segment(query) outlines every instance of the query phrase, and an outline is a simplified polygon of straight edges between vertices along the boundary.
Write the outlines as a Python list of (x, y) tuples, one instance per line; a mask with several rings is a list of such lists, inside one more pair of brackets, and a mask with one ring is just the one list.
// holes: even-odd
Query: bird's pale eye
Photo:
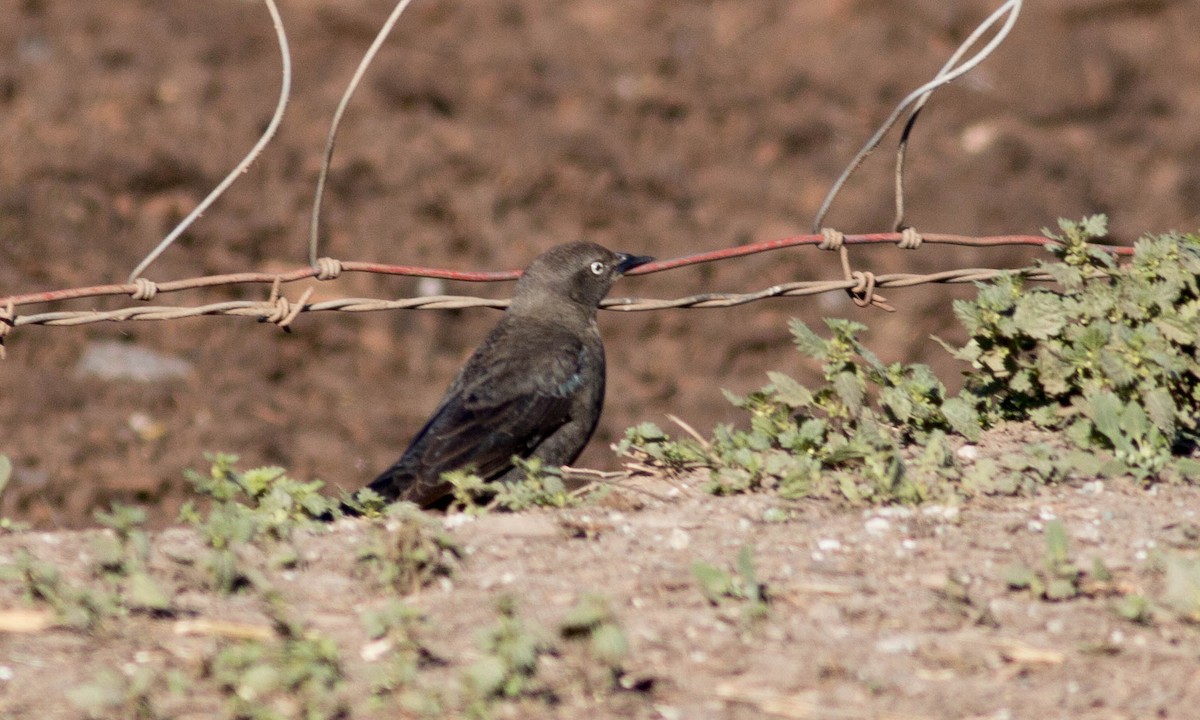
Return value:
[(600, 261), (595, 261), (590, 265), (590, 269), (592, 273), (598, 276), (603, 274), (605, 267), (604, 263)]

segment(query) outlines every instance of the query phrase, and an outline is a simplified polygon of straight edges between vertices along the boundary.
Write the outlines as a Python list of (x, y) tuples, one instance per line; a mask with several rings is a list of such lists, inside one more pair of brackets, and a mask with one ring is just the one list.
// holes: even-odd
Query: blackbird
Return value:
[(616, 280), (626, 271), (649, 262), (654, 258), (613, 252), (589, 241), (559, 245), (534, 258), (519, 279), (510, 307), (453, 380), (432, 416), (417, 433), (401, 457), (368, 486), (388, 501), (406, 500), (428, 508), (451, 495), (451, 485), (442, 479), (447, 471), (467, 470), (488, 481), (509, 481), (521, 475), (512, 458), (536, 458), (551, 466), (567, 465), (578, 457), (596, 428), (605, 395), (605, 353), (596, 320), (598, 306)]

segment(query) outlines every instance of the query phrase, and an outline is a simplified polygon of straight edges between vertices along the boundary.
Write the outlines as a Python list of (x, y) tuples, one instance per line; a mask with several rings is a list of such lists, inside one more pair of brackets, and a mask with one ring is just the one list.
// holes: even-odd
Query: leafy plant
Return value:
[(370, 540), (359, 550), (357, 560), (360, 566), (370, 571), (382, 586), (404, 593), (414, 592), (436, 577), (451, 575), (462, 552), (451, 535), (445, 532), (439, 523), (409, 503), (396, 503), (387, 509), (388, 522), (384, 527), (372, 527)]
[(1007, 275), (990, 285), (981, 285), (976, 300), (955, 302), (955, 312), (971, 337), (964, 347), (951, 352), (971, 365), (962, 399), (990, 424), (1004, 420), (1031, 421), (1045, 428), (1064, 430), (1080, 447), (1113, 450), (1117, 462), (1108, 473), (1126, 472), (1148, 479), (1163, 473), (1200, 479), (1200, 463), (1183, 457), (1197, 445), (1200, 410), (1200, 236), (1172, 234), (1138, 240), (1131, 262), (1119, 265), (1111, 255), (1087, 243), (1106, 234), (1106, 218), (1097, 215), (1078, 222), (1060, 221), (1061, 235), (1047, 234), (1060, 242), (1052, 250), (1060, 262), (1041, 264), (1063, 289), (1026, 288), (1023, 277)]
[(653, 424), (645, 423), (628, 431), (618, 450), (643, 462), (655, 463), (679, 470), (706, 465), (710, 470), (709, 490), (720, 495), (768, 488), (787, 498), (839, 494), (851, 500), (916, 502), (926, 499), (939, 488), (938, 478), (952, 473), (957, 462), (948, 451), (910, 465), (903, 454), (907, 446), (932, 440), (944, 447), (944, 433), (953, 429), (973, 437), (980, 431), (977, 418), (965, 403), (946, 398), (946, 389), (925, 365), (884, 364), (856, 338), (865, 326), (848, 320), (825, 320), (832, 334), (827, 340), (796, 319), (790, 326), (799, 351), (821, 363), (826, 383), (813, 391), (783, 373), (768, 372), (770, 384), (746, 397), (729, 396), (733, 403), (749, 412), (749, 430), (722, 425), (715, 428), (711, 441), (673, 440)]
[(164, 613), (171, 609), (171, 601), (167, 593), (151, 575), (147, 567), (150, 551), (149, 536), (142, 527), (146, 520), (144, 509), (116, 503), (107, 511), (97, 511), (94, 518), (112, 531), (112, 535), (99, 535), (92, 543), (92, 548), (97, 556), (97, 572), (114, 584), (121, 601), (126, 607)]
[(224, 694), (228, 716), (246, 720), (331, 720), (347, 716), (347, 705), (341, 691), (344, 675), (337, 647), (333, 641), (305, 628), (288, 617), (279, 599), (268, 594), (264, 599), (279, 638), (272, 641), (247, 640), (225, 646), (206, 661), (206, 673)]
[(702, 561), (696, 561), (692, 566), (692, 572), (705, 598), (713, 605), (720, 605), (731, 599), (747, 603), (744, 607), (746, 619), (758, 619), (766, 616), (768, 605), (768, 598), (765, 586), (758, 581), (753, 561), (753, 548), (745, 545), (738, 554), (735, 574)]
[(99, 591), (83, 587), (76, 587), (65, 581), (55, 566), (37, 559), (23, 547), (16, 554), (14, 562), (0, 567), (0, 580), (19, 583), (23, 586), (23, 593), (26, 601), (31, 603), (44, 602), (54, 611), (60, 623), (69, 627), (85, 630), (95, 630), (107, 619), (121, 615), (124, 611), (120, 596), (110, 591)]
[[(634, 460), (676, 472), (707, 468), (710, 492), (726, 494), (768, 489), (786, 497), (840, 495), (854, 502), (918, 502), (934, 497), (982, 492), (1018, 492), (1061, 479), (1130, 474), (1143, 479), (1200, 479), (1200, 236), (1171, 234), (1139, 240), (1130, 263), (1118, 264), (1111, 254), (1088, 243), (1105, 233), (1106, 219), (1098, 215), (1076, 223), (1062, 220), (1052, 248), (1057, 261), (1041, 263), (1040, 271), (1058, 281), (1060, 288), (1027, 288), (1025, 275), (1010, 273), (979, 287), (974, 301), (956, 301), (953, 309), (971, 337), (963, 348), (945, 347), (969, 365), (964, 390), (952, 398), (926, 365), (884, 364), (856, 338), (864, 326), (844, 320), (825, 320), (832, 336), (824, 339), (798, 320), (790, 325), (798, 350), (821, 364), (824, 383), (812, 389), (781, 373), (768, 373), (770, 383), (757, 392), (730, 400), (750, 413), (748, 430), (718, 425), (711, 438), (673, 439), (652, 423), (630, 428), (617, 450)], [(1080, 450), (1070, 453), (1044, 446), (964, 466), (949, 447), (951, 434), (976, 442), (985, 428), (1016, 421), (1067, 436)]]
[[(1019, 562), (1011, 564), (1004, 572), (1004, 581), (1011, 590), (1028, 590), (1033, 596), (1050, 601), (1065, 601), (1081, 596), (1092, 596), (1113, 593), (1115, 589), (1111, 572), (1099, 559), (1095, 559), (1090, 570), (1085, 571), (1070, 558), (1066, 528), (1060, 519), (1055, 518), (1047, 522), (1044, 529), (1045, 549), (1043, 557), (1043, 569), (1038, 572)], [(1126, 605), (1126, 610), (1131, 611), (1137, 605)]]
[[(185, 474), (199, 493), (212, 499), (208, 515), (203, 515), (192, 502), (186, 503), (180, 511), (180, 520), (194, 526), (211, 550), (205, 564), (215, 587), (226, 594), (254, 584), (259, 580), (258, 572), (242, 557), (254, 544), (288, 540), (297, 529), (312, 526), (318, 521), (327, 519), (337, 512), (337, 502), (320, 494), (321, 481), (301, 482), (288, 478), (282, 468), (266, 467), (242, 471), (236, 469), (237, 456), (219, 453), (207, 456), (212, 465), (208, 476), (188, 469)], [(284, 565), (295, 561), (294, 553), (283, 553), (277, 559)]]
[(464, 681), (469, 694), (475, 699), (473, 711), (481, 714), (489, 701), (498, 698), (512, 698), (537, 692), (536, 677), (539, 659), (552, 648), (540, 629), (527, 627), (517, 614), (515, 598), (504, 596), (498, 602), (499, 622), (480, 636), (479, 643), (484, 655), (468, 668)]
[[(13, 466), (11, 461), (7, 455), (0, 453), (0, 501), (2, 501), (13, 474)], [(0, 516), (0, 531), (16, 531), (24, 529), (26, 525), (22, 523), (18, 523), (6, 517)]]
[(361, 616), (362, 624), (372, 642), (367, 646), (372, 657), (368, 659), (368, 651), (364, 649), (364, 658), (373, 662), (377, 653), (381, 662), (371, 680), (371, 692), (376, 707), (381, 709), (385, 698), (395, 699), (402, 708), (409, 712), (431, 716), (441, 715), (440, 705), (434, 692), (424, 692), (416, 686), (420, 671), (429, 666), (445, 664), (429, 651), (419, 638), (424, 625), (424, 617), (421, 611), (395, 598), (382, 607), (363, 612)]
[(101, 670), (88, 682), (68, 688), (65, 694), (70, 703), (83, 712), (88, 719), (105, 720), (118, 717), (130, 720), (157, 720), (171, 716), (154, 697), (160, 695), (164, 687), (174, 695), (181, 695), (191, 686), (188, 678), (178, 670), (165, 671), (155, 666), (129, 664), (122, 673), (107, 669)]
[(622, 663), (628, 653), (628, 643), (625, 634), (607, 602), (602, 596), (590, 593), (584, 595), (560, 622), (559, 631), (562, 638), (571, 641), (586, 641), (590, 655), (606, 669), (610, 682), (615, 679), (620, 672)]
[(468, 471), (450, 471), (443, 476), (451, 485), (455, 505), (472, 514), (481, 514), (494, 509), (517, 512), (536, 507), (548, 507), (561, 508), (579, 505), (579, 494), (568, 490), (564, 482), (561, 468), (546, 465), (538, 458), (525, 459), (513, 457), (514, 467), (522, 471), (522, 477), (515, 480), (495, 480), (488, 482)]
[[(237, 509), (235, 520), (243, 521), (248, 526), (247, 531), (252, 537), (264, 536), (276, 539), (285, 539), (297, 528), (310, 521), (326, 519), (335, 511), (338, 504), (320, 493), (324, 483), (318, 480), (303, 482), (288, 478), (284, 469), (277, 467), (263, 467), (242, 471), (236, 468), (237, 456), (221, 453), (206, 455), (211, 464), (209, 475), (204, 475), (193, 470), (186, 470), (185, 475), (197, 492), (212, 499), (214, 507)], [(197, 525), (202, 519), (194, 504), (188, 502), (180, 512), (181, 519)]]

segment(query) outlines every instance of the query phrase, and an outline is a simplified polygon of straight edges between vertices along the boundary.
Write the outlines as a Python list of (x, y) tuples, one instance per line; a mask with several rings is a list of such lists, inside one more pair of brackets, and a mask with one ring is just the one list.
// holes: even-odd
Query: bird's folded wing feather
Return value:
[(556, 344), (553, 351), (531, 354), (497, 363), (485, 350), (472, 357), (433, 415), (395, 466), (379, 478), (376, 483), (399, 474), (410, 475), (412, 484), (400, 491), (402, 497), (419, 502), (440, 483), (441, 473), (457, 469), (468, 469), (488, 480), (510, 469), (513, 455), (526, 457), (546, 438), (569, 421), (573, 395), (582, 383), (585, 348), (582, 342), (574, 340)]

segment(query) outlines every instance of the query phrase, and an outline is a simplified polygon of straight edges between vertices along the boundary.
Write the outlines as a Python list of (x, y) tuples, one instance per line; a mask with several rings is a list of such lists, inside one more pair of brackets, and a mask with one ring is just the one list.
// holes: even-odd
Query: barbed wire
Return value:
[[(295, 303), (283, 296), (282, 285), (306, 279), (333, 280), (348, 271), (478, 282), (514, 281), (521, 271), (463, 271), (320, 258), (316, 268), (306, 267), (282, 273), (241, 273), (218, 276), (208, 276), (155, 283), (142, 277), (134, 282), (0, 297), (0, 354), (5, 335), (18, 326), (73, 326), (104, 322), (167, 320), (205, 316), (249, 317), (286, 328), (304, 312), (366, 312), (402, 309), (506, 308), (510, 300), (458, 295), (431, 295), (388, 300), (369, 298), (343, 298), (309, 303), (314, 287), (309, 287)], [(845, 290), (862, 306), (871, 305), (892, 309), (875, 290), (890, 287), (910, 287), (923, 284), (957, 284), (987, 281), (1008, 273), (1035, 281), (1051, 281), (1054, 277), (1038, 266), (1013, 269), (969, 268), (930, 273), (895, 273), (879, 275), (858, 270), (841, 280), (798, 281), (778, 284), (756, 291), (737, 293), (706, 292), (673, 299), (611, 298), (601, 304), (604, 309), (628, 312), (670, 309), (731, 307), (772, 298), (807, 296)], [(904, 249), (915, 249), (926, 243), (976, 247), (1057, 245), (1056, 240), (1033, 236), (972, 237), (948, 234), (919, 235), (914, 232), (847, 235), (828, 230), (820, 235), (804, 235), (721, 249), (652, 263), (633, 270), (629, 275), (644, 275), (753, 254), (812, 244), (823, 250), (844, 250), (846, 245), (893, 243)], [(193, 306), (132, 306), (109, 310), (56, 311), (17, 315), (17, 306), (84, 298), (125, 295), (147, 302), (161, 293), (246, 283), (271, 283), (271, 293), (266, 301), (236, 300)], [(1118, 257), (1132, 254), (1132, 247), (1093, 245)]]
[[(154, 282), (140, 275), (251, 164), (278, 128), (290, 93), (292, 59), (274, 0), (265, 0), (275, 30), (283, 66), (279, 101), (268, 128), (244, 159), (185, 219), (137, 265), (126, 283), (99, 285), (0, 297), (0, 358), (5, 335), (14, 328), (29, 325), (70, 326), (102, 322), (174, 319), (214, 315), (251, 317), (287, 328), (300, 313), (328, 311), (361, 312), (396, 309), (505, 308), (509, 300), (457, 295), (433, 295), (396, 299), (345, 298), (309, 303), (314, 288), (309, 287), (296, 302), (288, 301), (281, 286), (306, 279), (333, 280), (346, 271), (476, 282), (511, 281), (520, 276), (520, 271), (470, 271), (318, 258), (320, 205), (340, 121), (363, 75), (410, 0), (398, 0), (358, 66), (336, 110), (328, 136), (310, 222), (308, 266), (281, 273), (245, 272)], [(848, 292), (857, 305), (894, 310), (876, 289), (934, 283), (943, 284), (985, 281), (1010, 272), (1032, 280), (1052, 280), (1046, 272), (1036, 267), (1013, 269), (971, 268), (924, 274), (897, 273), (882, 275), (851, 269), (847, 245), (894, 243), (905, 249), (915, 249), (925, 242), (980, 247), (1011, 245), (1047, 246), (1055, 241), (1042, 237), (1016, 235), (981, 237), (941, 234), (921, 235), (904, 225), (903, 172), (908, 139), (916, 119), (933, 92), (973, 69), (1005, 40), (1021, 9), (1022, 0), (1006, 0), (967, 37), (932, 79), (909, 94), (870, 138), (831, 187), (815, 218), (814, 233), (694, 254), (641, 266), (629, 274), (642, 275), (807, 244), (839, 253), (842, 279), (789, 282), (754, 291), (736, 293), (706, 292), (673, 299), (615, 298), (603, 302), (604, 309), (627, 311), (730, 307), (777, 297), (798, 297), (836, 291)], [(907, 109), (908, 113), (896, 157), (896, 232), (848, 235), (823, 227), (823, 219), (845, 183)], [(25, 305), (110, 296), (125, 296), (148, 302), (161, 294), (208, 287), (270, 283), (270, 295), (266, 301), (237, 300), (190, 306), (132, 306), (109, 310), (56, 311), (18, 315), (15, 309)], [(983, 47), (964, 61), (964, 57), (1001, 19), (1005, 21)], [(1132, 248), (1103, 247), (1116, 255), (1128, 254)]]
[[(282, 272), (246, 272), (194, 277), (156, 283), (144, 278), (129, 282), (37, 292), (0, 297), (0, 308), (106, 296), (129, 296), (137, 300), (149, 301), (161, 294), (209, 287), (245, 284), (285, 284), (308, 279), (334, 280), (344, 272), (358, 272), (387, 275), (421, 277), (466, 282), (514, 281), (520, 277), (521, 270), (472, 271), (320, 258), (316, 267), (304, 267)], [(810, 234), (758, 242), (652, 262), (632, 270), (627, 276), (640, 276), (695, 265), (805, 245), (820, 246), (828, 241), (826, 234)], [(1012, 235), (977, 237), (953, 234), (929, 233), (920, 236), (920, 243), (940, 244), (975, 247), (1020, 246), (1049, 247), (1058, 244), (1055, 240), (1040, 236)], [(905, 241), (905, 233), (843, 234), (842, 245), (899, 244)], [(1093, 245), (1117, 256), (1132, 254), (1133, 248), (1124, 246)], [(22, 324), (35, 324), (26, 319)]]

